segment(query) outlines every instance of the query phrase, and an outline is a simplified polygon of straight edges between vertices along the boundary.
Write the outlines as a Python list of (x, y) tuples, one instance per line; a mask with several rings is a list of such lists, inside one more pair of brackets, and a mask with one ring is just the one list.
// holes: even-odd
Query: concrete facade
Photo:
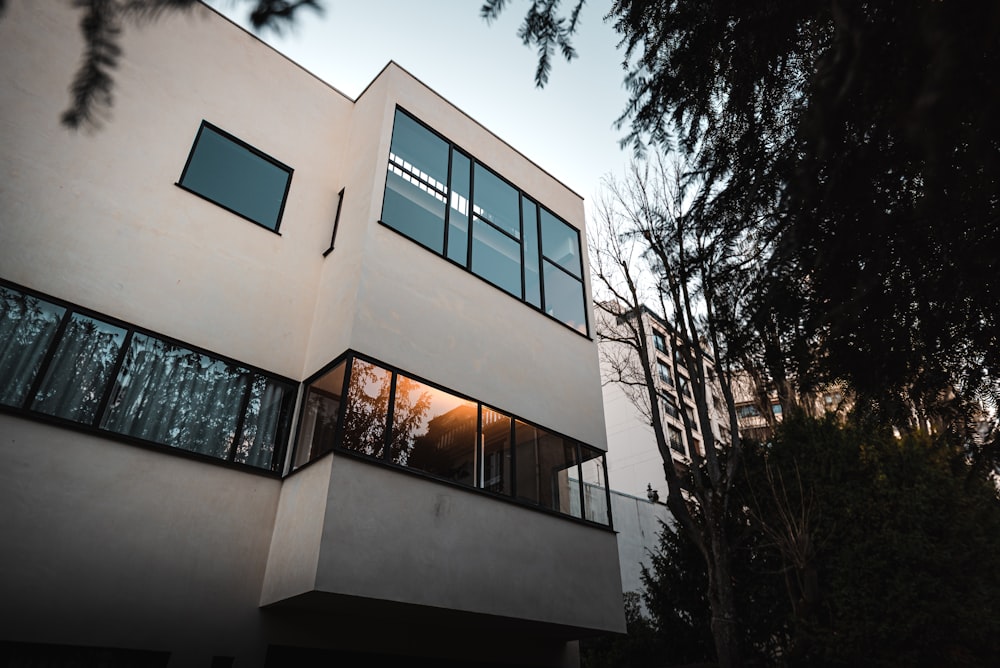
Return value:
[[(0, 187), (0, 279), (294, 381), (304, 381), (347, 350), (360, 353), (599, 450), (607, 449), (597, 350), (593, 341), (379, 223), (395, 109), (403, 108), (579, 230), (584, 267), (588, 266), (581, 198), (398, 66), (390, 63), (357, 100), (350, 100), (205, 6), (125, 29), (110, 116), (95, 130), (72, 133), (58, 123), (82, 49), (78, 11), (63, 3), (13, 3), (0, 21), (0, 148), (6, 176)], [(439, 665), (575, 665), (578, 637), (624, 630), (616, 537), (609, 528), (334, 452), (289, 475), (290, 447), (276, 472), (257, 472), (79, 430), (7, 406), (0, 413), (0, 501), (6, 510), (0, 517), (0, 640), (20, 644), (149, 650), (168, 654), (168, 666), (279, 665), (291, 657), (302, 666), (356, 653), (369, 665), (393, 665), (396, 660)], [(294, 169), (278, 235), (176, 186), (203, 119)], [(329, 248), (341, 188), (344, 192), (334, 248)]]

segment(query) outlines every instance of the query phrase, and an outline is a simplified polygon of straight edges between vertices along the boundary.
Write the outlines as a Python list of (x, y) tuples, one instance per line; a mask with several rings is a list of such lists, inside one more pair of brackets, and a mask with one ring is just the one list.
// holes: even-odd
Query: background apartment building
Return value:
[[(643, 498), (652, 490), (665, 500), (667, 487), (662, 458), (656, 444), (645, 387), (626, 388), (619, 381), (624, 366), (631, 365), (632, 379), (640, 379), (642, 372), (638, 355), (619, 341), (601, 341), (601, 362), (605, 415), (607, 423), (609, 481), (612, 490)], [(688, 466), (693, 452), (703, 453), (704, 441), (690, 384), (690, 373), (685, 367), (679, 349), (684, 342), (666, 320), (644, 307), (640, 312), (649, 340), (647, 344), (667, 439), (675, 466)], [(709, 388), (711, 427), (716, 437), (728, 438), (728, 419), (720, 391), (714, 386)], [(692, 427), (691, 439), (687, 437), (681, 412), (685, 412)], [(599, 327), (619, 327), (604, 315)], [(706, 357), (706, 365), (712, 362)]]
[(624, 629), (617, 551), (604, 465), (606, 442), (597, 351), (593, 336), (581, 198), (393, 63), (353, 101), (204, 6), (124, 32), (111, 116), (97, 132), (69, 133), (57, 122), (82, 49), (77, 11), (65, 3), (12, 3), (0, 22), (0, 145), (6, 170), (0, 197), (0, 501), (5, 509), (0, 522), (0, 652), (23, 661), (185, 666), (325, 665), (335, 659), (377, 665), (575, 665), (577, 638)]

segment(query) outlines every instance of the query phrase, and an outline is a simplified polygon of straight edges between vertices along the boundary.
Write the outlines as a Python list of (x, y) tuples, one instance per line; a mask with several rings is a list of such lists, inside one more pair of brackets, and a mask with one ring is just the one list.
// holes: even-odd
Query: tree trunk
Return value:
[(708, 567), (709, 584), (709, 598), (711, 617), (711, 629), (716, 649), (719, 668), (740, 668), (742, 664), (734, 592), (731, 573), (731, 557), (728, 536), (723, 520), (717, 520), (708, 527), (710, 535), (710, 558), (712, 562)]

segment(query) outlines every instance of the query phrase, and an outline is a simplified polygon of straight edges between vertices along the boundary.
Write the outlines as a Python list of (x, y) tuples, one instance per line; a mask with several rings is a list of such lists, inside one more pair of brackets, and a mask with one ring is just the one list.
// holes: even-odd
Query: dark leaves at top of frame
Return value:
[[(85, 41), (83, 59), (70, 87), (71, 97), (70, 107), (60, 116), (63, 126), (76, 130), (82, 127), (98, 128), (106, 118), (113, 103), (114, 80), (112, 74), (117, 67), (122, 51), (119, 41), (125, 22), (130, 21), (136, 24), (157, 20), (169, 12), (188, 11), (197, 4), (197, 0), (73, 0), (73, 6), (84, 11), (80, 24), (80, 29)], [(250, 13), (250, 20), (255, 30), (269, 29), (280, 30), (292, 22), (298, 10), (306, 7), (322, 13), (321, 0), (244, 0), (255, 3)], [(0, 0), (0, 16), (6, 8), (6, 0)]]

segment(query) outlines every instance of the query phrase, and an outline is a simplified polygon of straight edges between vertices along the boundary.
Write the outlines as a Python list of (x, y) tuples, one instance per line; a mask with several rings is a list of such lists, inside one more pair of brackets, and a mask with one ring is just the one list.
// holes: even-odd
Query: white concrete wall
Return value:
[(0, 414), (0, 509), (0, 634), (0, 640), (163, 650), (173, 652), (172, 665), (207, 665), (214, 655), (253, 657), (262, 653), (257, 605), (281, 482), (172, 455), (152, 453), (144, 449)]
[(662, 523), (673, 523), (672, 515), (663, 503), (651, 503), (646, 499), (612, 491), (611, 497), (617, 535), (622, 587), (624, 592), (641, 592), (643, 588), (641, 577), (642, 566), (651, 567), (650, 552), (655, 552), (658, 547)]
[(624, 631), (615, 534), (461, 489), (406, 476), (346, 457), (335, 457), (317, 578), (317, 590), (604, 631)]
[[(301, 378), (324, 250), (329, 242), (341, 176), (341, 156), (353, 104), (289, 62), (203, 6), (195, 6), (189, 15), (172, 15), (123, 31), (123, 62), (114, 72), (114, 104), (99, 131), (73, 133), (59, 125), (59, 115), (69, 102), (68, 87), (80, 59), (79, 14), (62, 3), (11, 2), (0, 24), (0, 80), (8, 82), (0, 99), (0, 155), (4, 156), (0, 195), (0, 276), (284, 375)], [(295, 169), (278, 236), (176, 186), (202, 119), (209, 121)]]

